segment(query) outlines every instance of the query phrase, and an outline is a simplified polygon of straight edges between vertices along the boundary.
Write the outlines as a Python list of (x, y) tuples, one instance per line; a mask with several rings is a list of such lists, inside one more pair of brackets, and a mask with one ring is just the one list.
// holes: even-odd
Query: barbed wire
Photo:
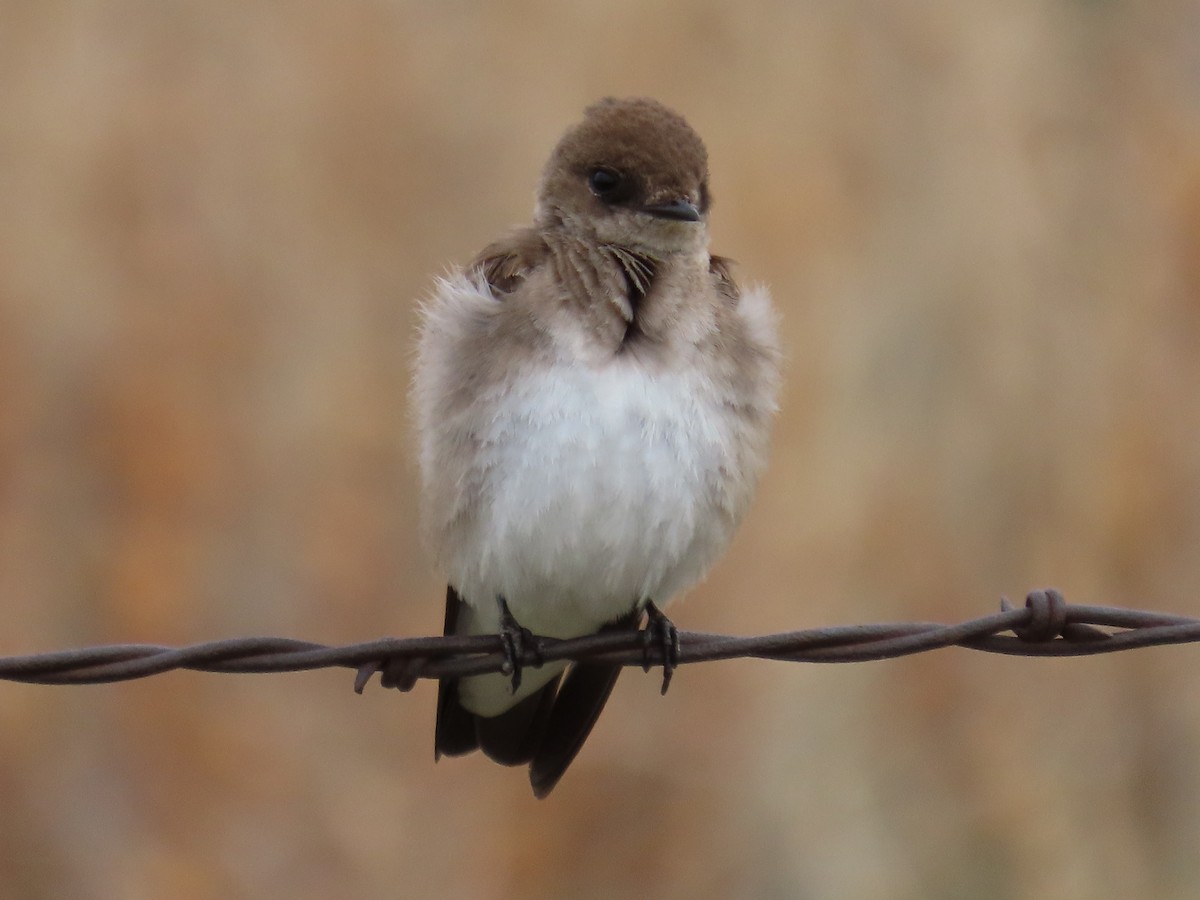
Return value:
[[(1149, 611), (1068, 604), (1056, 589), (1033, 590), (1019, 609), (1002, 600), (1000, 612), (957, 624), (908, 623), (837, 626), (758, 636), (737, 636), (680, 631), (676, 665), (737, 658), (753, 658), (795, 662), (848, 663), (901, 657), (950, 646), (1009, 655), (1055, 657), (1091, 655), (1147, 647), (1200, 641), (1200, 619)], [(339, 647), (279, 637), (224, 639), (177, 648), (143, 644), (114, 645), (0, 658), (0, 680), (41, 684), (96, 684), (132, 680), (174, 670), (232, 673), (277, 673), (341, 667), (357, 670), (355, 690), (360, 692), (377, 671), (383, 686), (409, 690), (420, 680), (504, 672), (509, 664), (499, 635), (381, 639)], [(517, 661), (524, 666), (557, 661), (595, 661), (646, 668), (664, 664), (667, 649), (636, 631), (613, 631), (572, 639), (536, 638)]]

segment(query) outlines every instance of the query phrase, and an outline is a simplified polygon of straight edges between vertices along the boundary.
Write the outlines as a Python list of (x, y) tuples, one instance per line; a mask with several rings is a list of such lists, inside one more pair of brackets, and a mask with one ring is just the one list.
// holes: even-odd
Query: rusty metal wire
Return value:
[[(797, 662), (846, 663), (899, 657), (950, 646), (1011, 655), (1053, 657), (1091, 655), (1144, 647), (1200, 641), (1200, 619), (1147, 611), (1068, 604), (1057, 590), (1047, 589), (1029, 593), (1024, 607), (1015, 608), (1002, 599), (1000, 612), (958, 624), (918, 623), (850, 625), (746, 637), (680, 631), (678, 664), (737, 658), (755, 658)], [(177, 669), (230, 673), (271, 673), (342, 667), (358, 670), (355, 688), (360, 692), (375, 672), (380, 672), (383, 686), (409, 690), (419, 679), (482, 674), (504, 670), (506, 663), (499, 636), (386, 638), (342, 647), (274, 637), (225, 639), (178, 648), (140, 644), (116, 645), (0, 658), (0, 680), (42, 684), (93, 684), (131, 680)], [(539, 638), (520, 661), (524, 666), (559, 660), (595, 660), (646, 667), (663, 663), (663, 648), (645, 640), (640, 632), (609, 632), (570, 640)]]

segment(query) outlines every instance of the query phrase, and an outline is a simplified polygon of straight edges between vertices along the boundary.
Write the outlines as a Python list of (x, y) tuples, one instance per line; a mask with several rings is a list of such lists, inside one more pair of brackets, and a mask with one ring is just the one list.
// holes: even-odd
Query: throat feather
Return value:
[(649, 292), (657, 272), (658, 261), (649, 255), (618, 245), (607, 245), (605, 249), (617, 264), (624, 279), (627, 299), (633, 315), (627, 326), (623, 344), (641, 332), (637, 323), (640, 303)]

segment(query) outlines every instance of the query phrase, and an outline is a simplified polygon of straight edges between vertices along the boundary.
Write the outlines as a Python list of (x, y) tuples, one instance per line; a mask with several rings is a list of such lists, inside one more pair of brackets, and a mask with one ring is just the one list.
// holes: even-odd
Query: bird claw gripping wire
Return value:
[(512, 614), (505, 598), (498, 594), (496, 599), (500, 611), (499, 636), (503, 646), (504, 662), (500, 673), (511, 677), (511, 690), (514, 695), (521, 685), (525, 657), (530, 656), (535, 667), (539, 667), (544, 663), (539, 643), (531, 631), (520, 624)]
[(664, 695), (667, 693), (673, 674), (679, 663), (680, 645), (678, 630), (671, 620), (651, 601), (647, 601), (645, 608), (648, 616), (646, 626), (642, 631), (643, 653), (643, 671), (648, 672), (653, 664), (651, 648), (656, 646), (663, 668), (663, 679), (660, 693)]
[(394, 657), (368, 661), (360, 666), (357, 670), (354, 687), (356, 693), (361, 694), (372, 675), (378, 671), (380, 675), (380, 683), (383, 688), (394, 688), (402, 692), (410, 692), (422, 675), (422, 671), (429, 658), (424, 656)]

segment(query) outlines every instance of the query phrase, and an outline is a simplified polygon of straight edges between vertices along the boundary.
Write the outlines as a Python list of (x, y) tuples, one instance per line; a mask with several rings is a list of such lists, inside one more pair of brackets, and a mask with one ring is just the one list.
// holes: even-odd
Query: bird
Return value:
[(661, 608), (704, 577), (743, 520), (766, 460), (781, 378), (777, 319), (766, 287), (739, 288), (729, 259), (709, 253), (710, 188), (706, 146), (683, 117), (652, 98), (605, 98), (590, 105), (555, 145), (537, 183), (533, 220), (484, 248), (470, 264), (440, 276), (420, 309), (412, 398), (419, 441), (422, 537), (446, 582), (445, 635), (501, 634), (508, 660), (505, 672), (439, 680), (434, 758), (480, 751), (502, 765), (528, 765), (532, 789), (539, 799), (550, 793), (582, 747), (610, 694), (621, 667), (600, 662), (538, 662), (535, 636), (570, 638), (611, 630), (644, 630), (645, 640), (663, 645), (664, 692), (678, 648), (676, 630)]

